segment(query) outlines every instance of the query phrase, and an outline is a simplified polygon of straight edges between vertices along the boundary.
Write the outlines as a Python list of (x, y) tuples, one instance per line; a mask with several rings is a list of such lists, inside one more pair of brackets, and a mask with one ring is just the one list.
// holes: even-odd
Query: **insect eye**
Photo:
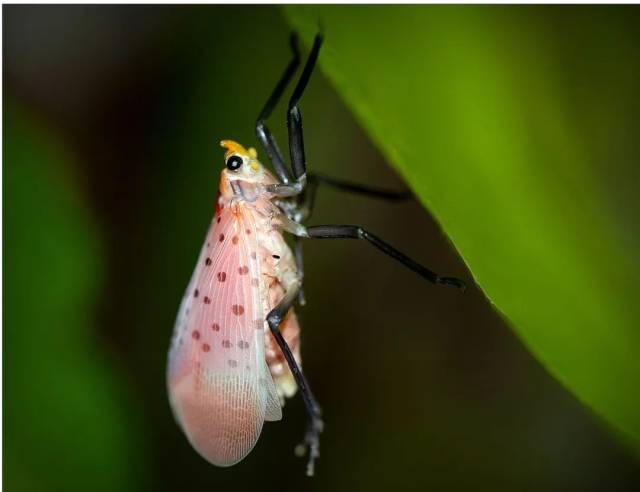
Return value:
[(240, 168), (243, 163), (243, 162), (242, 158), (236, 155), (232, 155), (227, 159), (226, 163), (226, 167), (230, 170), (234, 171)]

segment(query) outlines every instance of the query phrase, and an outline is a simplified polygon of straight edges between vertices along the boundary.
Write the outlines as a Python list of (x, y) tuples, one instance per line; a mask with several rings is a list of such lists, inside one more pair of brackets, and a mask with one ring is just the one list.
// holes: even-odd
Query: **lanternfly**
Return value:
[[(346, 191), (388, 200), (401, 200), (412, 195), (367, 187), (307, 173), (303, 141), (302, 120), (298, 104), (316, 63), (322, 40), (318, 35), (289, 102), (287, 117), (291, 171), (265, 123), (298, 68), (300, 58), (295, 36), (290, 40), (294, 56), (257, 119), (256, 133), (276, 173), (271, 173), (258, 161), (256, 151), (229, 140), (223, 140), (225, 169), (221, 172), (220, 189), (215, 212), (194, 272), (180, 307), (170, 348), (167, 379), (170, 401), (177, 421), (198, 453), (214, 465), (229, 466), (239, 462), (251, 451), (261, 432), (264, 421), (280, 420), (285, 399), (300, 391), (309, 419), (303, 447), (309, 453), (307, 475), (313, 475), (315, 459), (319, 456), (319, 436), (323, 429), (320, 408), (301, 369), (300, 327), (293, 307), (295, 303), (304, 304), (302, 250), (302, 240), (341, 238), (362, 239), (433, 283), (452, 285), (464, 289), (463, 281), (453, 277), (442, 277), (416, 262), (361, 227), (350, 225), (303, 225), (310, 216), (317, 185), (324, 184)], [(286, 231), (294, 237), (294, 253), (282, 236)]]

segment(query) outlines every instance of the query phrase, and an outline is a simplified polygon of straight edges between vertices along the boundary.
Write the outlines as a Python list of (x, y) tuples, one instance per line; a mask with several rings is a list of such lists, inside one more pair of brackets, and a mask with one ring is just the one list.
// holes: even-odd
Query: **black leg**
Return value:
[(282, 183), (288, 184), (291, 180), (283, 155), (278, 146), (274, 136), (266, 126), (265, 121), (271, 114), (293, 76), (300, 62), (300, 56), (297, 44), (297, 38), (295, 34), (292, 34), (290, 40), (293, 57), (259, 115), (256, 124), (256, 134), (271, 162), (277, 175)]
[(322, 226), (314, 226), (306, 228), (308, 237), (320, 239), (329, 238), (339, 238), (364, 239), (377, 248), (429, 281), (436, 284), (442, 284), (453, 285), (464, 291), (466, 289), (466, 285), (463, 280), (453, 277), (443, 277), (421, 265), (405, 255), (390, 245), (369, 232), (358, 226), (348, 225), (324, 225)]
[(342, 191), (390, 201), (400, 201), (410, 199), (414, 197), (413, 193), (409, 191), (397, 191), (368, 186), (341, 180), (319, 174), (313, 173), (308, 176), (309, 183), (316, 181), (320, 183), (326, 184)]
[(291, 160), (294, 178), (298, 181), (306, 175), (306, 165), (301, 114), (298, 107), (298, 103), (308, 83), (316, 63), (322, 42), (322, 35), (318, 34), (315, 38), (312, 48), (300, 78), (289, 101), (289, 105), (287, 117), (287, 124), (289, 136), (289, 144)]
[(413, 198), (413, 194), (409, 191), (404, 192), (371, 187), (340, 180), (313, 173), (309, 173), (307, 181), (307, 185), (298, 196), (297, 205), (294, 213), (291, 218), (297, 222), (303, 222), (310, 217), (313, 212), (317, 188), (320, 183), (326, 184), (340, 190), (373, 198), (395, 202)]
[(304, 276), (304, 271), (303, 248), (302, 239), (298, 236), (294, 236), (294, 253), (297, 272), (298, 276), (300, 277), (301, 285), (299, 290), (298, 299), (299, 304), (302, 306), (306, 305), (306, 298), (304, 292), (303, 284)]
[(318, 181), (310, 176), (305, 187), (297, 199), (296, 204), (292, 218), (295, 221), (300, 223), (303, 222), (312, 214), (315, 203), (315, 197), (318, 185)]
[(296, 381), (305, 405), (309, 418), (309, 424), (304, 441), (309, 448), (309, 459), (307, 467), (307, 475), (312, 476), (314, 472), (314, 464), (315, 460), (319, 455), (319, 436), (323, 428), (323, 423), (321, 419), (321, 410), (314, 397), (304, 375), (297, 363), (289, 347), (279, 329), (280, 325), (285, 318), (287, 313), (298, 296), (299, 290), (299, 285), (288, 290), (284, 297), (280, 302), (267, 316), (267, 321), (271, 331), (279, 346)]

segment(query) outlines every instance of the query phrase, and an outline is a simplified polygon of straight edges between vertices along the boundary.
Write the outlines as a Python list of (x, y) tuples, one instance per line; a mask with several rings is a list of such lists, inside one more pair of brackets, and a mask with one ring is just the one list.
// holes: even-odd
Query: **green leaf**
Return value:
[(389, 162), (401, 173), (439, 223), (461, 255), (477, 283), (526, 344), (555, 377), (636, 446), (640, 446), (640, 312), (637, 282), (640, 277), (639, 154), (637, 143), (639, 105), (637, 91), (640, 63), (634, 48), (638, 43), (637, 12), (626, 9), (529, 7), (525, 8), (445, 6), (287, 6), (284, 11), (309, 46), (320, 22), (326, 41), (320, 56), (320, 65)]
[(93, 309), (104, 275), (98, 231), (71, 176), (71, 157), (65, 149), (28, 115), (10, 104), (5, 110), (4, 126), (4, 331), (4, 414), (5, 486), (10, 490), (85, 490), (104, 491), (136, 489), (141, 475), (139, 461), (134, 452), (135, 433), (123, 389), (118, 386), (113, 369), (109, 369), (95, 332)]

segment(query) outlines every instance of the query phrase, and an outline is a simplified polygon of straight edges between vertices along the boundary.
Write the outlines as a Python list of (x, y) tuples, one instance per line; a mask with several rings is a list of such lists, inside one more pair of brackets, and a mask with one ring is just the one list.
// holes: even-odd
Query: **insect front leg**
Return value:
[(297, 282), (289, 288), (281, 301), (267, 316), (267, 322), (273, 335), (283, 354), (299, 388), (308, 414), (309, 420), (308, 428), (305, 437), (305, 446), (309, 448), (309, 458), (307, 466), (307, 475), (311, 477), (314, 473), (314, 464), (319, 455), (319, 438), (323, 428), (320, 408), (301, 369), (297, 363), (290, 349), (279, 328), (299, 294), (300, 282)]
[(317, 35), (302, 73), (289, 101), (287, 116), (287, 123), (292, 170), (294, 180), (292, 181), (284, 164), (284, 159), (273, 136), (266, 126), (264, 120), (270, 115), (292, 77), (299, 63), (299, 55), (295, 35), (292, 39), (292, 49), (294, 53), (294, 57), (267, 102), (258, 118), (256, 125), (256, 133), (272, 162), (281, 183), (267, 186), (265, 190), (279, 197), (289, 197), (299, 195), (304, 189), (306, 185), (306, 160), (304, 150), (302, 123), (302, 118), (298, 107), (298, 103), (308, 83), (315, 66), (322, 41), (322, 35)]
[(290, 197), (298, 196), (302, 193), (306, 186), (307, 182), (306, 176), (302, 176), (293, 183), (279, 183), (267, 185), (265, 187), (265, 191), (279, 197), (285, 198)]
[(285, 70), (258, 117), (256, 123), (256, 134), (267, 154), (271, 162), (278, 177), (283, 184), (289, 184), (291, 179), (284, 157), (278, 146), (275, 138), (267, 126), (265, 120), (270, 116), (287, 86), (291, 81), (300, 62), (300, 55), (298, 47), (296, 34), (292, 34), (290, 40), (293, 57)]
[(307, 60), (300, 78), (289, 101), (287, 116), (287, 126), (289, 138), (289, 145), (292, 169), (295, 179), (299, 180), (306, 175), (306, 161), (304, 149), (304, 144), (302, 122), (302, 117), (298, 105), (315, 67), (322, 42), (322, 37), (319, 33), (315, 38), (311, 51)]

